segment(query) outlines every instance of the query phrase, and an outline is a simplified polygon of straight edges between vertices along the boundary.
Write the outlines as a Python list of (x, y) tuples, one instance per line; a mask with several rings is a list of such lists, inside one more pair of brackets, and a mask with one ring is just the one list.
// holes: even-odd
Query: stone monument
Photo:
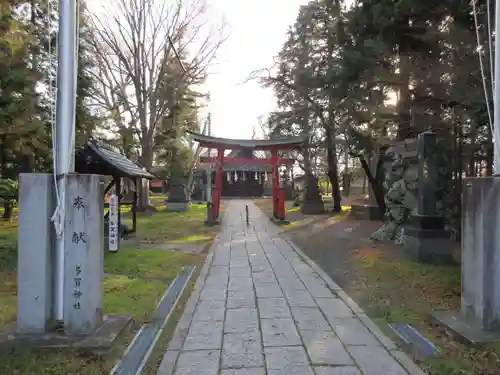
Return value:
[(107, 349), (124, 329), (129, 325), (131, 318), (127, 316), (103, 316), (103, 311), (104, 211), (103, 186), (98, 175), (71, 173), (65, 176), (65, 215), (62, 223), (64, 230), (63, 289), (63, 333), (55, 323), (54, 295), (58, 289), (56, 283), (61, 281), (54, 278), (55, 236), (51, 218), (56, 205), (53, 174), (29, 174), (20, 174), (19, 204), (20, 208), (18, 254), (18, 307), (16, 328), (8, 328), (0, 333), (0, 345), (30, 345), (44, 347), (57, 347), (76, 346), (101, 352)]
[(446, 263), (453, 262), (452, 248), (454, 244), (450, 239), (450, 235), (445, 229), (445, 223), (442, 209), (440, 181), (444, 178), (439, 161), (439, 155), (437, 135), (430, 130), (419, 135), (417, 141), (417, 152), (418, 156), (416, 174), (417, 185), (416, 189), (416, 206), (405, 224), (405, 239), (404, 244), (407, 254), (413, 259), (420, 261), (442, 262)]
[(65, 332), (72, 334), (90, 334), (103, 323), (103, 285), (104, 271), (103, 267), (104, 253), (104, 239), (102, 235), (104, 226), (104, 215), (103, 186), (98, 175), (82, 174), (69, 174), (67, 178), (66, 191), (66, 207), (71, 209), (66, 211), (66, 219), (64, 225), (65, 258), (64, 265), (64, 316)]
[(294, 191), (292, 182), (288, 170), (286, 170), (281, 174), (280, 178), (282, 186), (284, 190), (284, 196), (286, 201), (290, 201), (294, 200)]
[(448, 233), (444, 227), (442, 192), (446, 172), (438, 148), (438, 141), (435, 133), (428, 131), (419, 135), (417, 139), (406, 140), (387, 149), (384, 159), (386, 221), (384, 225), (372, 235), (372, 239), (379, 240), (389, 239), (394, 240), (396, 244), (404, 246), (405, 252), (412, 260), (435, 262), (453, 262), (452, 250), (453, 244)]
[(460, 312), (437, 312), (433, 314), (439, 323), (468, 343), (475, 344), (486, 342), (500, 341), (500, 280), (500, 237), (498, 228), (500, 224), (500, 179), (496, 177), (486, 177), (482, 178), (465, 178), (463, 182), (462, 205), (462, 253), (461, 308)]
[(54, 178), (51, 174), (39, 173), (22, 173), (19, 177), (19, 188), (18, 267), (17, 273), (18, 281), (17, 304), (17, 334), (42, 334), (50, 330), (52, 316), (54, 288), (53, 278), (54, 270), (53, 264), (54, 260), (53, 250), (55, 245), (53, 225), (51, 221), (55, 206), (55, 199), (53, 185)]
[(325, 211), (324, 207), (324, 203), (322, 199), (318, 185), (318, 179), (312, 174), (306, 175), (305, 186), (302, 194), (300, 206), (300, 211), (304, 214), (316, 214), (321, 213)]
[(190, 203), (189, 197), (186, 191), (187, 182), (187, 178), (173, 178), (170, 187), (167, 200), (165, 202), (168, 210), (172, 212), (184, 212), (188, 211)]

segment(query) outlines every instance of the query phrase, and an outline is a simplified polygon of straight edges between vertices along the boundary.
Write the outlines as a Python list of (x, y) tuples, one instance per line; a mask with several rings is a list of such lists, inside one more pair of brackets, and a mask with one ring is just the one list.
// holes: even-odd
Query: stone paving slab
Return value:
[[(250, 202), (234, 200), (229, 203), (222, 225), (183, 314), (158, 370), (158, 375), (392, 375), (425, 375), (412, 360), (397, 348), (341, 289)], [(250, 225), (246, 225), (244, 217), (246, 203), (249, 209)]]

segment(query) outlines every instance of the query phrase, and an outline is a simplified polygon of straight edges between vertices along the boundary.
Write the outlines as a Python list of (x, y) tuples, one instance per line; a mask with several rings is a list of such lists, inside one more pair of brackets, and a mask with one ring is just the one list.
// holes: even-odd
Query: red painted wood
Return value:
[(284, 189), (279, 189), (278, 192), (278, 213), (280, 221), (285, 219), (285, 193)]
[[(250, 164), (257, 165), (273, 165), (273, 159), (267, 158), (252, 158), (230, 157), (224, 157), (224, 164), (247, 164), (252, 165)], [(218, 158), (214, 157), (200, 156), (200, 163), (216, 163)], [(277, 160), (277, 165), (285, 165), (294, 163), (294, 159), (285, 158), (281, 158)]]
[(277, 200), (278, 196), (277, 194), (278, 180), (277, 175), (278, 177), (278, 158), (277, 151), (273, 150), (271, 154), (272, 174), (273, 197), (273, 216), (276, 217), (277, 215)]
[(221, 148), (218, 148), (217, 161), (216, 181), (215, 182), (217, 193), (215, 199), (216, 197), (216, 205), (215, 210), (217, 219), (219, 217), (220, 207), (220, 202), (222, 193), (223, 179), (223, 171), (224, 155), (225, 149)]

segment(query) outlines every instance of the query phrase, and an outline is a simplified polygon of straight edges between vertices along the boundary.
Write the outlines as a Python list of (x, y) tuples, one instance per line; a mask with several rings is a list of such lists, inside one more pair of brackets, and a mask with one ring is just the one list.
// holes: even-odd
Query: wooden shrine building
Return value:
[[(121, 223), (121, 211), (119, 207), (118, 212), (118, 218), (120, 234), (122, 236), (136, 231), (137, 222), (136, 217), (138, 193), (138, 189), (142, 179), (153, 180), (155, 177), (143, 168), (136, 164), (120, 153), (118, 149), (95, 139), (90, 138), (84, 146), (75, 152), (75, 169), (78, 173), (87, 174), (94, 174), (103, 176), (103, 181), (107, 183), (104, 193), (103, 200), (108, 193), (113, 187), (118, 199), (118, 205), (131, 205), (132, 219), (132, 229), (128, 228)], [(107, 227), (108, 216), (109, 212), (105, 214), (105, 227)], [(105, 203), (105, 207), (109, 207), (109, 204)]]
[[(271, 166), (263, 164), (261, 160), (271, 157), (264, 151), (258, 150), (254, 150), (250, 148), (242, 148), (240, 149), (231, 150), (229, 154), (225, 155), (226, 162), (223, 166), (222, 197), (260, 197), (268, 194), (272, 191), (271, 176)], [(209, 166), (215, 155), (208, 155), (208, 152), (200, 156), (200, 164), (196, 171), (198, 176), (202, 181), (202, 183), (205, 187), (208, 180)], [(213, 167), (211, 181), (214, 182), (216, 178), (216, 171)], [(216, 154), (217, 150), (211, 150), (212, 154)]]
[[(193, 139), (199, 143), (201, 147), (216, 151), (216, 156), (208, 155), (200, 158), (201, 166), (212, 165), (212, 179), (215, 183), (212, 192), (212, 199), (214, 216), (216, 220), (219, 215), (220, 199), (224, 196), (237, 196), (241, 197), (256, 196), (261, 196), (265, 190), (266, 182), (270, 180), (273, 199), (273, 211), (276, 218), (284, 220), (284, 192), (280, 186), (279, 165), (293, 165), (293, 159), (278, 157), (278, 151), (291, 151), (301, 147), (309, 140), (309, 135), (304, 135), (292, 137), (282, 137), (265, 140), (244, 140), (220, 138), (191, 133)], [(226, 150), (230, 150), (230, 154), (226, 155)]]

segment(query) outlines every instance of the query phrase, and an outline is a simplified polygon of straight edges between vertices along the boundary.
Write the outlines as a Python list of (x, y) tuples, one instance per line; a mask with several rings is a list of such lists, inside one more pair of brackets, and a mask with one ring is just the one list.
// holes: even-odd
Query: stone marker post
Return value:
[(452, 251), (454, 245), (444, 227), (444, 218), (438, 211), (438, 190), (439, 178), (437, 156), (439, 151), (436, 132), (426, 131), (418, 136), (417, 145), (416, 179), (409, 173), (407, 177), (408, 183), (416, 186), (410, 186), (411, 190), (416, 192), (416, 206), (409, 219), (404, 225), (406, 234), (405, 245), (406, 252), (413, 260), (428, 262), (447, 263), (453, 261)]
[(53, 268), (54, 228), (50, 220), (55, 208), (54, 189), (54, 179), (52, 174), (38, 173), (21, 173), (19, 179), (19, 219), (18, 242), (18, 270), (17, 274), (18, 280), (17, 303), (18, 307), (17, 316), (17, 334), (38, 334), (45, 333), (49, 328), (49, 323), (52, 318), (53, 284)]
[(500, 223), (500, 179), (493, 177), (486, 178), (468, 178), (464, 179), (462, 208), (464, 212), (462, 226), (463, 243), (462, 248), (462, 311), (466, 319), (476, 323), (482, 329), (498, 328), (500, 324), (500, 261), (500, 239), (498, 227)]
[(98, 175), (72, 173), (67, 176), (66, 198), (67, 208), (64, 226), (65, 232), (64, 297), (64, 314), (65, 332), (70, 335), (79, 334), (89, 334), (102, 324), (103, 292), (102, 286), (104, 275), (103, 266), (104, 244), (104, 217), (103, 186)]
[(171, 184), (166, 202), (167, 209), (172, 212), (184, 212), (188, 211), (190, 203), (190, 197), (187, 195), (186, 190), (187, 182), (185, 178), (173, 178)]
[(304, 214), (316, 214), (324, 212), (324, 203), (322, 199), (318, 185), (318, 180), (313, 174), (309, 174), (305, 176), (305, 186), (302, 194), (300, 207), (300, 211)]
[(443, 325), (467, 341), (474, 344), (491, 341), (500, 341), (498, 331), (500, 324), (500, 229), (500, 179), (496, 177), (486, 177), (482, 178), (467, 178), (463, 179), (462, 204), (462, 274), (461, 309), (459, 313), (451, 312), (437, 312), (433, 315)]
[(418, 215), (431, 217), (438, 217), (442, 218), (437, 212), (437, 192), (438, 176), (437, 153), (438, 153), (437, 136), (434, 132), (427, 131), (418, 136), (418, 172), (419, 176), (418, 183), (418, 189), (419, 193), (417, 210)]

